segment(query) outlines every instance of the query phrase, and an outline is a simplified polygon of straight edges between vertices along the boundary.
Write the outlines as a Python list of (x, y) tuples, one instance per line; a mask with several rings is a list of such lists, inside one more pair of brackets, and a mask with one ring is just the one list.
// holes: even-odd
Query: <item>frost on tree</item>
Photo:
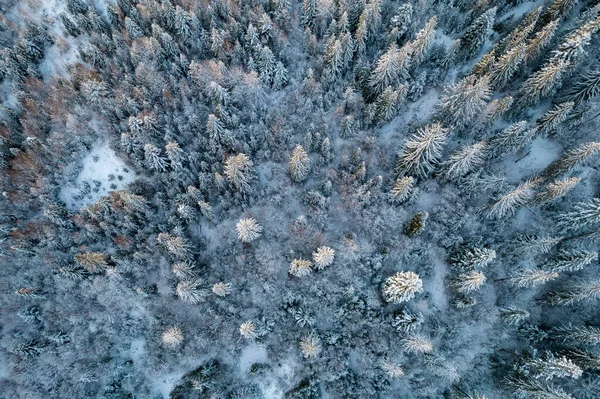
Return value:
[(477, 78), (475, 75), (469, 75), (458, 82), (449, 86), (445, 91), (437, 106), (437, 114), (441, 121), (448, 126), (460, 129), (471, 124), (474, 120), (483, 110), (491, 94), (488, 77)]
[(247, 218), (243, 219), (240, 219), (236, 225), (236, 229), (238, 234), (238, 239), (244, 243), (249, 243), (255, 240), (261, 236), (263, 229), (254, 218)]
[(413, 272), (408, 271), (406, 272), (399, 272), (387, 278), (384, 283), (383, 288), (383, 294), (386, 301), (389, 302), (399, 304), (411, 300), (418, 293), (423, 292), (423, 283), (419, 276)]
[(293, 181), (298, 182), (302, 182), (307, 178), (310, 171), (310, 161), (308, 155), (302, 146), (298, 144), (293, 150), (290, 158), (289, 165), (289, 169), (290, 175)]
[(418, 130), (418, 132), (405, 142), (404, 148), (399, 155), (400, 159), (396, 170), (398, 174), (409, 173), (413, 172), (425, 177), (439, 162), (442, 152), (442, 148), (445, 143), (448, 133), (448, 129), (443, 128), (441, 124), (437, 123), (425, 127)]
[(320, 270), (332, 264), (334, 260), (335, 251), (331, 248), (326, 246), (319, 246), (315, 252), (313, 252), (312, 256), (316, 270)]

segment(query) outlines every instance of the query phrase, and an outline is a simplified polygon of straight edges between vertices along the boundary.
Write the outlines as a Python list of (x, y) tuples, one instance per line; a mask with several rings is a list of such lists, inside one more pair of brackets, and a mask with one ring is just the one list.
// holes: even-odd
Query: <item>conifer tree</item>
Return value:
[(551, 335), (555, 339), (560, 340), (565, 344), (569, 346), (600, 346), (600, 328), (589, 326), (574, 326), (570, 325), (554, 328)]
[(519, 253), (524, 253), (533, 255), (544, 254), (550, 252), (554, 246), (561, 242), (563, 238), (559, 236), (547, 236), (527, 235), (523, 235), (516, 238), (515, 247)]
[(294, 259), (290, 264), (288, 272), (292, 275), (298, 277), (303, 277), (309, 275), (311, 272), (312, 263), (310, 261), (303, 259)]
[(425, 56), (431, 45), (435, 36), (435, 31), (437, 26), (438, 20), (437, 16), (433, 16), (425, 25), (416, 35), (413, 41), (410, 46), (412, 62), (412, 66), (416, 66), (422, 63), (425, 58)]
[(246, 218), (244, 219), (240, 219), (236, 226), (238, 237), (243, 243), (247, 243), (251, 242), (255, 240), (261, 236), (263, 230), (262, 226), (258, 224), (254, 218)]
[(391, 18), (390, 23), (392, 27), (392, 36), (396, 41), (400, 40), (405, 33), (410, 29), (412, 20), (413, 11), (413, 7), (412, 3), (404, 3), (399, 6), (397, 11), (395, 15)]
[(416, 273), (408, 271), (409, 272), (399, 272), (387, 278), (383, 287), (383, 293), (385, 300), (396, 304), (408, 301), (413, 298), (418, 293), (423, 292), (423, 285), (422, 281)]
[(109, 266), (107, 260), (107, 255), (103, 253), (99, 252), (84, 252), (75, 255), (74, 258), (75, 262), (89, 272), (93, 273), (101, 271)]
[(452, 263), (457, 267), (466, 269), (471, 268), (482, 268), (486, 266), (493, 261), (496, 257), (496, 251), (492, 249), (484, 248), (478, 248), (474, 247), (465, 249), (457, 254), (451, 258)]
[(594, 280), (582, 281), (571, 285), (564, 289), (558, 291), (548, 292), (547, 299), (548, 303), (555, 305), (572, 305), (578, 302), (587, 301), (595, 301), (600, 300), (600, 280)]
[(512, 191), (506, 194), (501, 196), (491, 204), (485, 208), (488, 218), (495, 218), (499, 219), (514, 214), (518, 208), (526, 204), (533, 196), (535, 192), (534, 190), (541, 180), (537, 179), (534, 179), (532, 180), (528, 180), (520, 185)]
[(369, 85), (376, 93), (380, 93), (389, 86), (395, 87), (400, 81), (405, 80), (408, 75), (408, 69), (411, 61), (410, 56), (410, 50), (405, 48), (399, 49), (395, 43), (392, 43), (387, 50), (377, 61), (374, 69), (369, 78)]
[(589, 72), (568, 91), (567, 98), (568, 100), (578, 104), (585, 102), (597, 96), (600, 92), (600, 68), (597, 67)]
[(486, 158), (487, 142), (483, 141), (468, 146), (464, 146), (461, 150), (454, 152), (441, 166), (444, 171), (444, 175), (449, 179), (456, 179), (465, 175), (483, 164)]
[(423, 176), (430, 172), (439, 161), (441, 154), (442, 147), (445, 143), (446, 138), (448, 134), (448, 129), (443, 128), (441, 124), (437, 123), (427, 126), (418, 130), (416, 134), (406, 141), (404, 148), (400, 154), (399, 162), (396, 170), (397, 174), (408, 173), (413, 172)]
[(472, 23), (467, 29), (460, 40), (460, 51), (465, 59), (470, 59), (477, 55), (484, 43), (489, 31), (493, 26), (495, 19), (497, 8), (493, 7), (485, 12)]
[(161, 152), (158, 148), (151, 144), (146, 144), (144, 147), (144, 155), (146, 164), (150, 169), (163, 172), (167, 170), (167, 162), (165, 158), (161, 156)]
[(241, 153), (235, 156), (230, 156), (225, 163), (225, 174), (235, 189), (243, 193), (247, 193), (251, 190), (250, 183), (253, 177), (253, 163), (247, 155), (243, 153)]
[(512, 284), (519, 288), (531, 288), (540, 285), (558, 278), (559, 274), (555, 271), (548, 271), (536, 269), (525, 269), (527, 270), (522, 270), (510, 276), (507, 280)]
[(434, 349), (432, 344), (430, 340), (421, 335), (410, 335), (401, 340), (404, 351), (408, 353), (422, 354), (423, 353), (432, 353)]
[(568, 62), (571, 68), (580, 63), (587, 53), (585, 49), (589, 44), (592, 34), (596, 32), (600, 26), (600, 15), (596, 19), (588, 22), (567, 36), (563, 42), (552, 52), (551, 61), (557, 62), (558, 61)]
[(553, 258), (544, 265), (545, 268), (555, 272), (562, 272), (567, 271), (571, 272), (581, 270), (593, 262), (598, 260), (598, 254), (585, 251), (571, 251), (563, 250), (558, 253), (556, 257)]
[(454, 279), (453, 284), (454, 288), (459, 292), (463, 294), (468, 294), (473, 292), (479, 290), (486, 280), (485, 274), (475, 270), (471, 270), (471, 271), (461, 274)]
[(314, 334), (308, 334), (310, 335), (303, 336), (300, 340), (299, 345), (304, 358), (312, 358), (317, 357), (320, 353), (322, 349), (320, 341), (318, 337)]
[(526, 62), (530, 62), (536, 59), (547, 45), (548, 45), (557, 29), (559, 21), (560, 20), (556, 19), (548, 23), (539, 31), (534, 35), (534, 37), (527, 41), (526, 46), (526, 53), (525, 58)]
[(411, 176), (405, 176), (397, 179), (394, 183), (391, 190), (390, 195), (390, 200), (396, 204), (400, 204), (406, 201), (411, 197), (414, 192), (414, 185), (415, 179)]
[(520, 309), (513, 306), (508, 307), (500, 309), (500, 315), (501, 319), (510, 325), (515, 326), (521, 324), (525, 321), (530, 317), (530, 313), (526, 310)]
[(590, 142), (582, 144), (576, 148), (570, 150), (565, 153), (559, 158), (552, 162), (542, 173), (542, 175), (548, 178), (556, 178), (567, 173), (586, 160), (600, 151), (600, 142)]
[(581, 178), (575, 177), (571, 177), (559, 180), (554, 182), (547, 184), (542, 191), (538, 192), (534, 197), (531, 202), (532, 205), (540, 206), (557, 200), (565, 195), (575, 187), (581, 180)]
[(170, 162), (171, 169), (179, 170), (183, 169), (184, 156), (184, 152), (176, 141), (169, 141), (165, 147), (165, 151)]
[(204, 288), (205, 282), (203, 279), (192, 279), (190, 280), (185, 280), (181, 281), (177, 284), (176, 291), (179, 298), (185, 302), (191, 304), (196, 304), (204, 301), (208, 294), (208, 290)]
[(307, 178), (310, 171), (310, 161), (308, 155), (302, 146), (299, 144), (293, 149), (289, 163), (289, 167), (290, 175), (293, 181), (298, 182), (302, 182)]
[(315, 264), (315, 269), (320, 270), (332, 264), (334, 260), (335, 251), (331, 248), (326, 246), (320, 246), (312, 255), (313, 260)]
[(538, 71), (534, 73), (531, 77), (526, 80), (519, 91), (520, 97), (517, 103), (517, 107), (523, 107), (531, 105), (534, 105), (539, 102), (541, 98), (545, 97), (554, 90), (560, 87), (564, 75), (569, 67), (569, 61), (557, 60), (555, 61), (549, 61)]
[(424, 227), (426, 221), (428, 217), (428, 212), (420, 212), (413, 217), (408, 224), (405, 229), (405, 234), (409, 237), (420, 234)]
[(553, 109), (546, 112), (537, 122), (538, 132), (545, 135), (549, 134), (557, 128), (559, 124), (563, 123), (568, 117), (571, 113), (574, 107), (574, 102), (567, 102), (556, 105)]
[(547, 381), (556, 378), (567, 377), (576, 379), (580, 377), (583, 372), (581, 368), (565, 357), (557, 357), (550, 352), (545, 352), (543, 357), (530, 359), (522, 366), (533, 378), (546, 380)]
[(497, 89), (501, 88), (505, 85), (518, 69), (525, 56), (525, 51), (526, 49), (525, 44), (520, 44), (506, 50), (508, 51), (496, 61), (491, 69), (490, 74), (491, 85)]
[(470, 124), (482, 111), (491, 94), (489, 83), (489, 78), (486, 76), (478, 79), (473, 75), (469, 75), (446, 89), (437, 106), (436, 114), (445, 125), (462, 128)]

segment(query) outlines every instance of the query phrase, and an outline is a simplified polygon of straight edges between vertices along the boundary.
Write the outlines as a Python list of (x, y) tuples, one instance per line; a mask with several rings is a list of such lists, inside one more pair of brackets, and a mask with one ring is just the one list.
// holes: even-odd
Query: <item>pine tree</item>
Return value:
[(312, 263), (310, 261), (303, 259), (294, 259), (290, 264), (288, 271), (291, 275), (298, 277), (303, 277), (309, 275), (311, 272)]
[(464, 146), (461, 150), (455, 152), (442, 164), (442, 168), (444, 171), (444, 175), (449, 179), (457, 179), (467, 174), (482, 165), (486, 158), (486, 153), (488, 144), (484, 141), (482, 141), (468, 146)]
[(507, 278), (510, 283), (519, 288), (531, 288), (540, 285), (558, 278), (559, 274), (555, 271), (548, 271), (536, 269), (528, 269), (526, 270), (522, 270), (511, 276)]
[(548, 61), (543, 67), (524, 82), (519, 92), (520, 97), (517, 103), (518, 108), (537, 104), (541, 98), (548, 96), (552, 91), (559, 88), (562, 83), (562, 79), (570, 64), (568, 61), (556, 60), (558, 61)]
[(316, 270), (320, 270), (332, 264), (334, 260), (335, 251), (331, 248), (326, 246), (319, 246), (315, 252), (313, 252), (312, 256)]
[(526, 47), (524, 43), (511, 48), (495, 62), (490, 72), (490, 77), (491, 85), (497, 89), (501, 88), (505, 85), (518, 69), (525, 56)]
[(417, 66), (422, 63), (428, 50), (429, 50), (433, 41), (435, 37), (435, 31), (437, 26), (438, 20), (437, 16), (433, 16), (425, 25), (416, 35), (413, 41), (410, 46), (411, 51), (412, 65)]
[(529, 375), (536, 379), (542, 379), (548, 381), (557, 378), (561, 378), (568, 377), (576, 379), (582, 375), (583, 371), (581, 368), (565, 357), (557, 357), (550, 352), (545, 352), (543, 357), (539, 358), (534, 358), (526, 361), (523, 367)]
[(422, 176), (426, 176), (435, 166), (438, 163), (441, 156), (441, 151), (448, 134), (448, 129), (443, 128), (441, 124), (437, 123), (427, 126), (418, 130), (416, 134), (406, 141), (404, 148), (398, 157), (400, 157), (396, 172), (397, 174), (414, 172)]
[(600, 94), (600, 68), (596, 67), (594, 70), (590, 71), (570, 89), (567, 95), (567, 99), (577, 104), (584, 102), (586, 102)]
[(587, 301), (595, 301), (600, 300), (600, 280), (590, 280), (584, 281), (572, 285), (560, 291), (548, 292), (547, 299), (548, 303), (555, 305), (572, 305), (578, 302)]
[(392, 43), (387, 50), (377, 61), (374, 69), (369, 79), (369, 84), (375, 93), (380, 93), (389, 86), (395, 87), (401, 80), (405, 80), (408, 75), (408, 70), (411, 61), (410, 56), (410, 49), (403, 48), (399, 49), (395, 43)]
[(179, 346), (183, 341), (183, 335), (181, 331), (178, 327), (171, 327), (163, 332), (161, 338), (163, 345), (172, 348)]
[(230, 294), (231, 292), (231, 284), (229, 283), (218, 282), (214, 284), (213, 285), (211, 291), (216, 295), (220, 297), (224, 297)]
[(185, 302), (191, 304), (196, 304), (200, 302), (203, 302), (208, 295), (208, 290), (204, 287), (206, 282), (202, 279), (193, 279), (189, 280), (184, 280), (179, 282), (176, 287), (176, 292), (179, 298)]
[(182, 170), (183, 168), (184, 156), (184, 152), (176, 141), (171, 141), (166, 144), (165, 149), (166, 154), (170, 162), (171, 168), (177, 170)]
[(414, 185), (415, 179), (411, 176), (405, 176), (407, 177), (398, 178), (394, 183), (391, 190), (390, 195), (390, 201), (396, 204), (400, 204), (406, 201), (413, 195), (414, 191)]
[(460, 51), (467, 60), (475, 57), (480, 50), (484, 43), (489, 31), (493, 26), (495, 19), (497, 8), (493, 7), (476, 19), (467, 29), (460, 40)]
[(392, 36), (396, 41), (400, 40), (405, 33), (410, 29), (412, 20), (413, 10), (413, 5), (410, 3), (404, 3), (399, 6), (397, 11), (395, 15), (391, 18), (390, 23), (392, 27)]
[(527, 41), (526, 48), (526, 54), (525, 58), (526, 62), (530, 62), (536, 59), (547, 45), (549, 44), (555, 33), (557, 29), (559, 21), (558, 19), (550, 22), (546, 25), (538, 32), (534, 36), (533, 38)]
[(568, 12), (572, 9), (577, 2), (577, 0), (554, 0), (551, 5), (547, 8), (541, 16), (540, 21), (545, 24), (553, 20), (558, 20), (562, 19), (566, 17)]
[(543, 191), (537, 193), (534, 197), (531, 202), (532, 205), (540, 206), (554, 201), (564, 196), (576, 186), (581, 180), (581, 178), (575, 177), (571, 177), (553, 182), (548, 184), (544, 187)]
[(396, 315), (394, 319), (391, 323), (398, 331), (404, 334), (409, 334), (417, 330), (424, 320), (422, 313), (413, 313), (405, 309), (403, 309), (400, 314)]
[(146, 164), (150, 169), (158, 171), (165, 172), (167, 168), (167, 162), (165, 158), (159, 154), (161, 154), (161, 150), (151, 144), (146, 144), (144, 147), (144, 156)]
[(482, 268), (486, 266), (493, 261), (496, 257), (496, 251), (492, 249), (482, 248), (469, 248), (463, 250), (453, 257), (452, 256), (451, 262), (456, 266), (460, 268), (466, 269), (471, 268)]
[(423, 292), (423, 285), (422, 281), (416, 273), (408, 271), (409, 272), (399, 272), (387, 278), (383, 287), (383, 294), (386, 301), (396, 304), (402, 303), (410, 300), (414, 298), (415, 294)]
[(248, 243), (253, 241), (260, 237), (262, 233), (263, 229), (257, 222), (254, 218), (245, 218), (238, 221), (236, 228), (238, 235), (238, 239), (244, 243)]
[(421, 335), (410, 335), (401, 340), (404, 351), (408, 353), (420, 354), (425, 353), (432, 353), (434, 349), (432, 344), (430, 340)]
[(549, 253), (552, 249), (555, 246), (562, 241), (563, 237), (557, 236), (558, 237), (546, 236), (526, 235), (522, 235), (517, 238), (515, 244), (515, 248), (517, 251), (517, 253), (522, 253), (529, 254), (533, 256), (541, 254)]
[(590, 226), (594, 226), (600, 223), (600, 199), (594, 197), (592, 200), (585, 202), (580, 202), (575, 205), (573, 211), (562, 213), (558, 215), (558, 226), (563, 228), (580, 229)]
[(577, 346), (581, 345), (586, 346), (600, 346), (600, 328), (588, 326), (578, 326), (566, 325), (558, 328), (554, 328), (551, 335), (553, 339), (556, 339), (569, 346)]
[(548, 178), (556, 178), (567, 173), (586, 160), (600, 151), (600, 142), (590, 142), (579, 145), (581, 146), (570, 150), (565, 153), (559, 158), (552, 162), (542, 173), (542, 175)]
[(582, 350), (578, 349), (569, 349), (561, 352), (567, 357), (572, 360), (576, 364), (580, 367), (585, 370), (589, 370), (593, 372), (600, 371), (600, 355)]
[(299, 344), (302, 354), (304, 358), (312, 358), (317, 357), (320, 353), (322, 349), (320, 339), (314, 334), (308, 334), (310, 335), (303, 336), (300, 340)]
[(247, 155), (243, 153), (241, 153), (235, 156), (231, 156), (226, 160), (224, 172), (227, 177), (235, 189), (243, 193), (251, 191), (250, 183), (253, 177), (253, 163)]
[(431, 372), (435, 376), (439, 377), (444, 380), (450, 383), (455, 383), (460, 380), (460, 376), (457, 371), (456, 367), (451, 363), (447, 361), (443, 356), (433, 354), (425, 357), (424, 362), (427, 367)]
[(380, 366), (382, 370), (386, 373), (389, 378), (397, 378), (401, 377), (405, 375), (404, 371), (401, 365), (393, 362), (388, 359), (384, 359), (380, 362)]
[(561, 388), (546, 384), (532, 378), (513, 378), (506, 379), (509, 385), (523, 396), (528, 394), (531, 398), (548, 399), (575, 399), (574, 397), (568, 394)]
[(258, 338), (259, 334), (258, 335), (257, 329), (254, 322), (250, 320), (249, 321), (243, 322), (240, 326), (239, 330), (240, 334), (243, 338), (250, 339), (254, 339)]
[(501, 319), (510, 325), (516, 326), (523, 323), (525, 321), (530, 317), (530, 313), (526, 310), (521, 309), (511, 306), (507, 308), (500, 308), (500, 315)]
[(551, 271), (560, 272), (568, 271), (570, 272), (582, 270), (582, 269), (598, 259), (598, 254), (585, 251), (569, 251), (563, 250), (558, 253), (556, 257), (553, 258), (544, 265), (544, 267)]
[(451, 127), (462, 128), (472, 123), (477, 116), (482, 112), (491, 94), (491, 90), (489, 86), (489, 78), (486, 76), (478, 79), (473, 75), (469, 75), (455, 84), (451, 85), (446, 89), (437, 106), (436, 114), (442, 122)]
[(567, 102), (556, 105), (553, 109), (546, 112), (537, 122), (538, 132), (545, 135), (549, 134), (557, 128), (559, 124), (563, 123), (568, 117), (571, 113), (574, 107), (574, 102)]
[(463, 294), (467, 294), (471, 293), (480, 289), (485, 282), (486, 278), (484, 274), (480, 272), (475, 270), (470, 271), (465, 273), (460, 274), (453, 282), (453, 287), (459, 292)]
[(491, 204), (484, 208), (486, 211), (488, 218), (494, 219), (499, 219), (504, 217), (513, 215), (518, 208), (526, 204), (533, 197), (535, 188), (541, 180), (537, 179), (532, 180), (528, 180), (520, 185), (512, 191), (500, 197)]
[(428, 217), (428, 212), (420, 212), (415, 215), (410, 221), (406, 227), (404, 233), (409, 237), (417, 235), (421, 233), (425, 225), (425, 223)]
[(310, 171), (310, 161), (308, 155), (302, 146), (299, 144), (293, 149), (289, 164), (289, 169), (290, 175), (293, 181), (298, 182), (302, 182), (307, 178)]
[(107, 255), (103, 253), (99, 252), (85, 252), (74, 255), (75, 262), (89, 272), (93, 273), (101, 271), (108, 268)]
[(551, 61), (557, 62), (559, 61), (568, 62), (571, 68), (580, 63), (587, 54), (585, 49), (589, 44), (592, 34), (596, 32), (600, 26), (600, 15), (594, 20), (590, 21), (579, 28), (567, 36), (563, 42), (552, 52)]

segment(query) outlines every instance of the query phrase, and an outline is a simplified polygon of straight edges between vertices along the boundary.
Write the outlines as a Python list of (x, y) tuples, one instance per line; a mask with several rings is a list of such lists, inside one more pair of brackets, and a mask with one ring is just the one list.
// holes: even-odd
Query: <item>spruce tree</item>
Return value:
[(397, 174), (409, 173), (413, 172), (422, 176), (426, 176), (434, 167), (438, 163), (441, 156), (441, 151), (447, 137), (448, 129), (443, 128), (441, 124), (437, 123), (419, 129), (410, 139), (405, 142), (404, 148), (400, 153), (398, 165), (396, 170)]

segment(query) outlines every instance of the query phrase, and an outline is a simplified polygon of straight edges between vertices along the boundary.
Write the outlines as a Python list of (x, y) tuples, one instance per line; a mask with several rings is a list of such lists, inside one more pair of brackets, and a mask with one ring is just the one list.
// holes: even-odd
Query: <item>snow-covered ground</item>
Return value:
[(127, 185), (135, 180), (135, 175), (106, 143), (100, 143), (93, 148), (87, 156), (83, 159), (79, 165), (81, 168), (76, 180), (62, 187), (59, 197), (66, 205), (68, 209), (75, 210), (79, 209), (87, 205), (95, 203), (100, 197), (106, 195), (112, 191), (124, 189)]

